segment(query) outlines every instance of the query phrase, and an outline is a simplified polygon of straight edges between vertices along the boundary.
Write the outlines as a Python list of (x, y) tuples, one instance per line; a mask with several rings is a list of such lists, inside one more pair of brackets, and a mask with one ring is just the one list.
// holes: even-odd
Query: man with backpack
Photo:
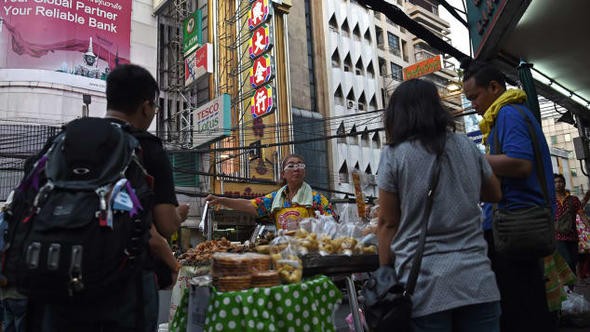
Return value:
[(83, 118), (68, 123), (60, 134), (48, 142), (15, 192), (15, 198), (9, 213), (8, 248), (5, 252), (5, 265), (3, 270), (11, 276), (14, 284), (28, 296), (28, 331), (153, 331), (157, 328), (158, 299), (152, 256), (169, 266), (171, 275), (178, 272), (178, 266), (164, 237), (170, 236), (188, 215), (188, 205), (177, 206), (171, 166), (160, 140), (146, 131), (156, 114), (159, 90), (156, 81), (146, 69), (135, 65), (123, 65), (114, 69), (107, 78), (107, 111), (105, 119)]

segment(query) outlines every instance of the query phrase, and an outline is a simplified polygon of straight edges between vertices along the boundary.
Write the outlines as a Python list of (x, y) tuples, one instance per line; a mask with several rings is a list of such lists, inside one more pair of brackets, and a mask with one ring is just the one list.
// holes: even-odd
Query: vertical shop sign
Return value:
[(266, 54), (259, 57), (254, 61), (253, 65), (250, 69), (250, 83), (253, 88), (257, 88), (262, 85), (269, 82), (270, 80), (274, 78), (274, 68), (272, 68), (273, 60), (272, 56)]
[(253, 119), (258, 119), (263, 116), (271, 113), (275, 110), (274, 90), (271, 84), (275, 76), (274, 58), (269, 53), (273, 46), (272, 42), (273, 38), (272, 31), (272, 27), (270, 19), (272, 15), (272, 5), (270, 0), (250, 0), (251, 7), (248, 13), (248, 25), (251, 32), (248, 49), (249, 55), (253, 62), (249, 72), (251, 86), (256, 89), (251, 99), (251, 112)]
[(251, 111), (253, 119), (272, 113), (275, 107), (274, 98), (274, 92), (273, 88), (269, 85), (265, 85), (257, 89), (251, 99)]
[(270, 25), (265, 24), (254, 30), (254, 31), (249, 41), (249, 45), (248, 49), (250, 58), (255, 59), (261, 55), (267, 52), (271, 49), (273, 45), (271, 41), (272, 39), (272, 31)]
[(257, 27), (261, 24), (268, 21), (272, 14), (272, 7), (269, 3), (269, 0), (254, 0), (256, 1), (251, 1), (251, 5), (250, 10), (248, 14), (248, 21), (249, 29), (252, 30)]
[(186, 56), (197, 48), (202, 44), (202, 13), (200, 9), (199, 9), (194, 12), (187, 18), (183, 22), (183, 52), (185, 56)]

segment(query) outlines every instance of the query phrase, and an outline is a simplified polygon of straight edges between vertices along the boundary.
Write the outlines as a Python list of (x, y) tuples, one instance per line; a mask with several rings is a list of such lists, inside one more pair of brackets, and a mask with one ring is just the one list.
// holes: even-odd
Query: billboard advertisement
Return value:
[[(128, 63), (130, 55), (130, 39), (132, 0), (26, 0), (24, 1), (0, 1), (0, 69), (32, 69), (59, 72), (99, 80), (104, 80), (112, 68), (119, 64)], [(77, 79), (64, 82), (64, 84), (76, 85)]]

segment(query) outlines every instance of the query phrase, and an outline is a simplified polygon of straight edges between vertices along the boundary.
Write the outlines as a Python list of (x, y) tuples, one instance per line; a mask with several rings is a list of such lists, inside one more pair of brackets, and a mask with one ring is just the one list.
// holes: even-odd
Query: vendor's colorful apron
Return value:
[(294, 206), (292, 207), (285, 207), (275, 213), (275, 222), (277, 229), (290, 230), (297, 230), (299, 227), (299, 221), (303, 219), (315, 216), (312, 208), (303, 206)]

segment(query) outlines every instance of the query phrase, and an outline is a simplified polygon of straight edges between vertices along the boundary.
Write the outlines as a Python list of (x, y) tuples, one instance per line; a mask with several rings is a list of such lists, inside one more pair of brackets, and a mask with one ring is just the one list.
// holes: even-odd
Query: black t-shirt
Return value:
[[(146, 131), (138, 129), (132, 127), (131, 132), (135, 138), (139, 141), (143, 151), (142, 159), (142, 163), (146, 170), (154, 179), (154, 205), (161, 204), (169, 204), (178, 205), (175, 192), (172, 169), (171, 165), (163, 146), (161, 139), (154, 135)], [(121, 124), (126, 124), (123, 121), (111, 118), (110, 121)]]

